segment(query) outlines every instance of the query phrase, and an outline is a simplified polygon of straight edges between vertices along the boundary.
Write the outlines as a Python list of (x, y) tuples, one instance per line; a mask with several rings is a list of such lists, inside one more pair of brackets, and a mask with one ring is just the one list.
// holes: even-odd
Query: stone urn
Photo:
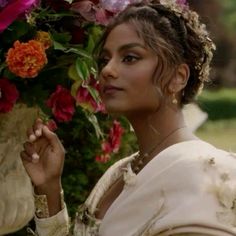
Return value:
[(0, 235), (4, 235), (8, 233), (14, 232), (24, 227), (32, 218), (34, 214), (34, 205), (33, 190), (31, 182), (24, 168), (20, 157), (20, 153), (23, 148), (23, 144), (26, 140), (26, 131), (28, 127), (32, 126), (33, 122), (37, 116), (38, 110), (35, 108), (29, 108), (22, 104), (17, 104), (11, 112), (4, 114), (0, 114)]

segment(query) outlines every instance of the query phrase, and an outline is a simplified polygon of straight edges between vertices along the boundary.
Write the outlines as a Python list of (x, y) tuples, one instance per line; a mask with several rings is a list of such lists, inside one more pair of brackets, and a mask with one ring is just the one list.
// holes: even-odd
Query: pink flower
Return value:
[(4, 31), (14, 20), (18, 18), (19, 15), (23, 13), (27, 10), (31, 8), (33, 5), (38, 3), (38, 0), (15, 0), (17, 1), (13, 1), (6, 5), (6, 6), (0, 13), (0, 32)]
[(187, 0), (176, 0), (176, 3), (180, 5), (186, 5), (187, 4)]
[(118, 121), (114, 120), (113, 125), (109, 132), (108, 139), (103, 141), (101, 145), (102, 154), (101, 155), (97, 155), (95, 159), (98, 162), (105, 163), (109, 161), (110, 159), (110, 154), (113, 153), (117, 153), (119, 150), (121, 142), (121, 138), (124, 131), (124, 130)]
[[(103, 103), (95, 101), (94, 99), (87, 88), (82, 86), (80, 86), (77, 91), (76, 96), (76, 100), (77, 104), (78, 104), (86, 109), (87, 109), (92, 112), (105, 112), (105, 107)], [(94, 91), (98, 90), (98, 81), (97, 81), (92, 77), (91, 76), (89, 86), (96, 90)]]
[(4, 78), (1, 79), (0, 80), (0, 113), (6, 113), (12, 110), (13, 107), (19, 97), (19, 93), (14, 84), (10, 83), (10, 82), (8, 79)]
[(121, 139), (122, 135), (124, 131), (124, 130), (118, 121), (115, 120), (113, 123), (113, 127), (110, 129), (108, 141), (109, 141), (111, 148), (113, 153), (117, 153), (120, 147)]
[(110, 143), (111, 142), (106, 141), (103, 141), (101, 145), (101, 146), (103, 153), (104, 153), (108, 154), (112, 152), (112, 147)]
[(108, 23), (110, 17), (107, 11), (97, 5), (97, 1), (82, 0), (84, 1), (79, 1), (72, 4), (71, 10), (77, 13), (78, 13), (88, 21), (92, 22), (96, 22), (100, 24), (105, 25)]
[(116, 13), (121, 11), (125, 9), (125, 7), (132, 3), (137, 3), (143, 1), (141, 0), (100, 0), (102, 7), (107, 10), (111, 12)]
[(97, 24), (98, 23), (102, 25), (107, 25), (109, 21), (110, 18), (107, 11), (102, 8), (97, 8), (96, 11), (95, 16)]
[(47, 101), (46, 103), (48, 107), (52, 108), (52, 112), (55, 117), (58, 120), (56, 121), (63, 122), (70, 121), (75, 111), (75, 106), (74, 108), (75, 101), (69, 90), (68, 90), (60, 85), (58, 85), (55, 92), (53, 93)]
[(96, 18), (95, 17), (95, 11), (94, 6), (95, 6), (93, 2), (87, 0), (83, 0), (83, 1), (76, 2), (72, 4), (71, 10), (75, 12), (80, 14), (82, 16), (88, 21), (94, 22)]

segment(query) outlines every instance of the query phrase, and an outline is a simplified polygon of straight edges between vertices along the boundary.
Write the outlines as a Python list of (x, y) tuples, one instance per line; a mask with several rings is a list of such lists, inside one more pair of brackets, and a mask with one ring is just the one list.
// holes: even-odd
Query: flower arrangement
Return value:
[(96, 79), (97, 73), (97, 66), (92, 54), (97, 41), (101, 34), (104, 27), (109, 21), (112, 16), (123, 9), (126, 5), (135, 1), (129, 0), (124, 1), (104, 0), (85, 0), (81, 1), (77, 0), (59, 0), (55, 1), (51, 0), (0, 0), (0, 113), (7, 113), (11, 111), (16, 103), (21, 103), (25, 104), (29, 107), (37, 107), (41, 116), (46, 120), (52, 119), (49, 124), (52, 129), (62, 126), (62, 124), (71, 122), (75, 119), (77, 112), (82, 112), (86, 120), (92, 124), (96, 135), (101, 144), (100, 149), (94, 159), (99, 162), (107, 162), (110, 158), (110, 154), (118, 152), (123, 129), (119, 122), (110, 118), (106, 118), (106, 122), (110, 124), (110, 128), (103, 124), (99, 124), (99, 119), (102, 121), (104, 116), (108, 117), (98, 94), (98, 84)]

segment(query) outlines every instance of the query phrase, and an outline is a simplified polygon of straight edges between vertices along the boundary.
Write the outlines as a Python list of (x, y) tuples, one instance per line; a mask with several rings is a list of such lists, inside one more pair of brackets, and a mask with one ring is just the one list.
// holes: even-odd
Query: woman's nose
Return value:
[(108, 61), (106, 65), (102, 68), (101, 73), (101, 74), (104, 79), (113, 78), (113, 79), (117, 78), (118, 75), (117, 70), (117, 66), (118, 66), (116, 62), (114, 62), (116, 61), (112, 59)]

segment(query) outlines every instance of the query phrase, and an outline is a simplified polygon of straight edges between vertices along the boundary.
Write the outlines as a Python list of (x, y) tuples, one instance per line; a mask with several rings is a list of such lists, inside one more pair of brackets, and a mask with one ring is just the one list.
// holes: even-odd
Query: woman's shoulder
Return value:
[[(200, 232), (209, 233), (209, 235), (229, 235), (223, 232), (228, 232), (232, 235), (235, 235), (236, 215), (236, 208), (235, 204), (236, 198), (236, 154), (219, 149), (210, 144), (203, 141), (190, 141), (175, 146), (166, 151), (161, 157), (163, 161), (159, 166), (164, 163), (165, 157), (169, 158), (169, 162), (162, 165), (155, 177), (152, 180), (152, 187), (160, 188), (163, 193), (165, 205), (163, 212), (163, 218), (157, 221), (153, 227), (154, 232), (168, 231), (172, 227), (174, 232), (184, 233), (191, 232)], [(191, 226), (198, 226), (195, 228), (188, 228)]]
[(179, 189), (183, 188), (183, 191), (197, 192), (205, 191), (211, 185), (221, 185), (223, 181), (232, 183), (236, 186), (236, 154), (219, 149), (208, 143), (198, 140), (194, 140), (176, 144), (159, 153), (143, 170), (141, 174), (143, 182), (147, 183), (153, 181), (154, 186), (158, 181), (158, 186), (161, 186), (172, 191), (177, 185)]
[(220, 149), (204, 141), (200, 140), (192, 140), (188, 141), (177, 143), (171, 146), (160, 153), (155, 157), (155, 161), (156, 161), (158, 165), (172, 165), (174, 164), (182, 166), (184, 168), (187, 166), (192, 167), (192, 168), (201, 166), (204, 169), (208, 169), (208, 167), (215, 167), (220, 166), (220, 168), (227, 168), (235, 170), (236, 166), (236, 155), (235, 153)]

